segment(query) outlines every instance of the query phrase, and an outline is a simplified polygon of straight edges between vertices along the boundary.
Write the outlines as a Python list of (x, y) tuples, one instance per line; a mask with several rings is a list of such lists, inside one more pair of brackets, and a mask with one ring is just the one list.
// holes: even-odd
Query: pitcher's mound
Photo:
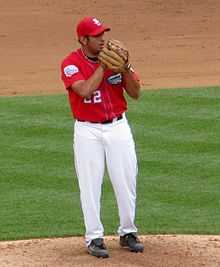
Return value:
[(194, 266), (198, 267), (205, 266), (209, 267), (220, 266), (220, 236), (174, 235), (162, 235), (152, 236), (148, 236), (140, 236), (141, 241), (143, 241), (145, 246), (145, 253), (132, 253), (124, 249), (120, 248), (118, 241), (118, 237), (106, 237), (106, 244), (109, 250), (110, 258), (106, 259), (95, 258), (87, 253), (84, 244), (84, 239), (81, 237), (76, 237), (49, 239), (39, 239), (19, 241), (0, 242), (0, 267), (26, 267), (30, 266), (47, 267), (71, 267), (75, 266), (98, 267), (108, 266), (123, 267), (134, 267), (138, 266), (155, 267), (190, 267)]

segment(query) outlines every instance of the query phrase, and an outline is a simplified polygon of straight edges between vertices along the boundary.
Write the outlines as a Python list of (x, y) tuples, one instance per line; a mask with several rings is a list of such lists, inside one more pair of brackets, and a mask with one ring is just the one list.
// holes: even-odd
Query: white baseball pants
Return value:
[(101, 190), (106, 163), (108, 172), (115, 194), (118, 206), (120, 222), (118, 230), (118, 235), (123, 235), (132, 232), (138, 232), (134, 222), (135, 218), (136, 192), (137, 161), (136, 156), (135, 147), (131, 131), (124, 113), (123, 119), (107, 124), (103, 124), (75, 121), (74, 130), (74, 140), (73, 145), (74, 151), (75, 165), (80, 191), (81, 206), (83, 212), (86, 231), (85, 235), (86, 243), (88, 246), (93, 238), (102, 238), (104, 234), (104, 229), (100, 217), (100, 208)]

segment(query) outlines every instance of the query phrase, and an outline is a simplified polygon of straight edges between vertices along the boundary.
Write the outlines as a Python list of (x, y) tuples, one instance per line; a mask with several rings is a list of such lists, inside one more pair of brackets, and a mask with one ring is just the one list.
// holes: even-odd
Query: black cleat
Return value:
[(140, 241), (137, 236), (136, 233), (129, 233), (125, 235), (120, 237), (120, 245), (125, 248), (130, 248), (128, 249), (132, 252), (143, 252), (144, 250), (144, 246)]
[(97, 239), (93, 239), (88, 247), (88, 253), (96, 257), (101, 258), (108, 258), (109, 256), (107, 249), (104, 243), (103, 238), (95, 238)]

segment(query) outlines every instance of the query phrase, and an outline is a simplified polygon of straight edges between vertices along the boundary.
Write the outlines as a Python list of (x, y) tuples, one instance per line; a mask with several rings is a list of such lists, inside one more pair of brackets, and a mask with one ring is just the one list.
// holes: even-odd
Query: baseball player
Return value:
[(129, 55), (127, 50), (121, 42), (113, 40), (105, 42), (105, 33), (111, 29), (104, 25), (96, 17), (84, 17), (77, 25), (76, 31), (78, 40), (80, 44), (80, 48), (72, 52), (63, 60), (61, 65), (62, 79), (67, 90), (70, 104), (73, 115), (75, 119), (74, 128), (74, 137), (73, 144), (74, 152), (75, 168), (79, 183), (81, 204), (84, 217), (84, 221), (86, 230), (85, 237), (87, 247), (90, 254), (97, 257), (108, 258), (109, 254), (104, 242), (104, 229), (100, 217), (100, 206), (101, 190), (103, 179), (105, 166), (106, 164), (108, 172), (114, 191), (118, 206), (120, 221), (118, 232), (120, 239), (120, 245), (134, 252), (143, 252), (144, 247), (137, 236), (137, 229), (134, 222), (135, 218), (137, 162), (134, 141), (132, 135), (125, 113), (127, 109), (127, 104), (124, 95), (125, 91), (131, 97), (135, 99), (139, 98), (140, 88), (140, 83), (129, 62)]

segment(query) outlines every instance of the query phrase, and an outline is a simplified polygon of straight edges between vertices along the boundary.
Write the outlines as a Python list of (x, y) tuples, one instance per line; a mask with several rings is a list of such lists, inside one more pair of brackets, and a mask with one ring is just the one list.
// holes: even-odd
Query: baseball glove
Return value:
[(116, 73), (119, 73), (124, 72), (129, 64), (128, 62), (129, 60), (129, 54), (127, 49), (124, 45), (124, 44), (117, 40), (111, 39), (113, 40), (109, 40), (106, 45), (103, 49), (99, 54), (98, 58), (101, 64), (105, 66), (107, 68), (111, 70)]

